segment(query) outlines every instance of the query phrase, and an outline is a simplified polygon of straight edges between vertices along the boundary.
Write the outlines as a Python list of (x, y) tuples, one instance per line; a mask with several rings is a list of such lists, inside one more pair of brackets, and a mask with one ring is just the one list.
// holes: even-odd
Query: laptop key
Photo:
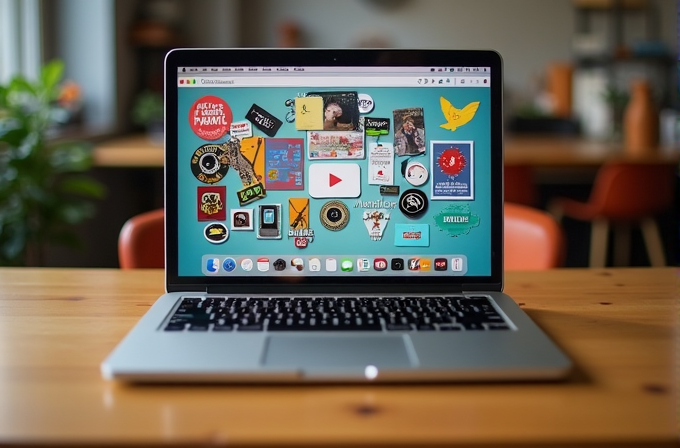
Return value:
[(263, 329), (263, 325), (261, 324), (253, 324), (249, 325), (239, 325), (237, 329), (237, 331), (262, 331)]
[(386, 327), (388, 331), (411, 331), (412, 329), (410, 325), (406, 324), (387, 324)]

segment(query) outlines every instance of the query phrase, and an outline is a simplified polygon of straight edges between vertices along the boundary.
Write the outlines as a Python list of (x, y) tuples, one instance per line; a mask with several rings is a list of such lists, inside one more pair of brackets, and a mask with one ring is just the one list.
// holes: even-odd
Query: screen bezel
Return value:
[[(280, 293), (326, 290), (331, 286), (338, 291), (421, 291), (502, 290), (503, 276), (502, 248), (503, 244), (503, 183), (502, 179), (503, 155), (503, 131), (502, 102), (503, 92), (502, 59), (497, 52), (490, 50), (426, 50), (392, 49), (174, 49), (167, 54), (165, 60), (165, 133), (166, 291), (222, 291), (228, 292), (245, 291), (266, 293), (272, 291)], [(342, 278), (325, 276), (285, 277), (211, 277), (178, 275), (178, 222), (168, 218), (178, 216), (178, 125), (177, 121), (178, 95), (177, 78), (178, 68), (186, 66), (315, 66), (324, 67), (365, 66), (414, 66), (485, 66), (491, 69), (490, 96), (492, 104), (490, 121), (491, 141), (491, 221), (491, 276), (438, 276), (416, 277), (398, 275)]]

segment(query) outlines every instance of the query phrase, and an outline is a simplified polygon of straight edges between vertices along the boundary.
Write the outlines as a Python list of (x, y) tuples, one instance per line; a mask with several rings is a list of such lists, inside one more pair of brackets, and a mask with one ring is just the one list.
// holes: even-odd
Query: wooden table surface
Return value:
[[(680, 154), (676, 151), (658, 148), (648, 157), (633, 157), (624, 153), (620, 145), (577, 138), (510, 136), (505, 141), (505, 163), (511, 165), (527, 165), (543, 168), (570, 167), (597, 167), (609, 160), (620, 159), (641, 161), (650, 160), (661, 160), (677, 164)], [(164, 155), (162, 144), (152, 143), (145, 135), (132, 135), (103, 142), (96, 146), (94, 152), (94, 165), (102, 167), (163, 167)]]
[(506, 289), (575, 362), (577, 368), (567, 381), (557, 383), (396, 385), (222, 386), (136, 386), (105, 381), (100, 377), (99, 364), (163, 291), (163, 272), (158, 270), (54, 269), (1, 268), (0, 273), (0, 445), (157, 444), (260, 446), (380, 445), (385, 446), (608, 446), (671, 447), (678, 443), (678, 316), (678, 275), (674, 268), (582, 269), (507, 273)]

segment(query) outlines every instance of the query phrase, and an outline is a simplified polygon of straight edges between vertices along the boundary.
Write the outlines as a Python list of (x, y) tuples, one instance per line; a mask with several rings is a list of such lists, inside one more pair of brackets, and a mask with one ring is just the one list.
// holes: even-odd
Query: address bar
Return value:
[(416, 76), (394, 77), (362, 76), (354, 77), (342, 76), (255, 76), (251, 77), (243, 76), (218, 76), (202, 77), (178, 77), (178, 87), (260, 87), (264, 86), (273, 87), (325, 87), (329, 86), (338, 87), (416, 87), (420, 86), (437, 87), (483, 87), (489, 85), (489, 76), (474, 77), (468, 76), (464, 77), (448, 76)]

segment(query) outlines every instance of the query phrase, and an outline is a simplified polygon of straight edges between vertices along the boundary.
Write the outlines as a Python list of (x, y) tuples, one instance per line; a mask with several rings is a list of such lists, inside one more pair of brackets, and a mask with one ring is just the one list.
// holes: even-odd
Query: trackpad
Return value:
[(357, 337), (353, 336), (269, 336), (264, 358), (264, 365), (272, 367), (318, 368), (337, 367), (363, 367), (371, 365), (380, 368), (404, 368), (413, 366), (407, 351), (404, 337), (400, 336)]

